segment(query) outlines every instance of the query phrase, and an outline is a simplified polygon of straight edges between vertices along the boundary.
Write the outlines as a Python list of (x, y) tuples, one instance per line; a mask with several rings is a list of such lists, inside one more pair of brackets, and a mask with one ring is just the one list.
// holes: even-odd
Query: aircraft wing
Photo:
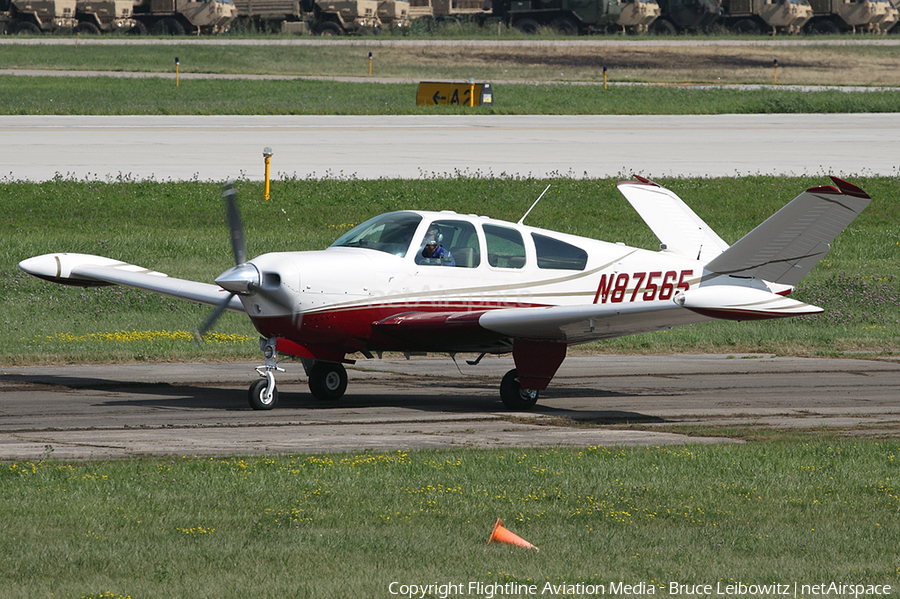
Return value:
[[(93, 286), (121, 284), (151, 292), (212, 306), (219, 306), (228, 295), (227, 291), (216, 285), (191, 281), (170, 277), (165, 274), (109, 258), (84, 254), (61, 253), (59, 254), (48, 254), (27, 259), (18, 264), (21, 269), (30, 274), (53, 282), (75, 286)], [(238, 297), (231, 297), (226, 309), (238, 312), (246, 312)]]
[(617, 184), (619, 190), (650, 228), (664, 246), (666, 250), (676, 252), (688, 258), (698, 260), (711, 260), (727, 249), (729, 245), (723, 240), (673, 192), (639, 176), (639, 181), (622, 181)]
[(561, 342), (571, 345), (602, 339), (668, 328), (677, 325), (703, 321), (709, 319), (671, 302), (667, 304), (624, 304), (617, 306), (592, 304), (576, 306), (563, 306), (508, 308), (466, 312), (412, 312), (396, 315), (374, 324), (373, 328), (379, 333), (414, 344), (429, 351), (440, 351), (442, 346), (473, 347), (491, 343), (499, 337)]
[(571, 345), (603, 339), (666, 329), (679, 325), (701, 322), (708, 319), (672, 302), (665, 304), (624, 304), (613, 306), (606, 304), (498, 309), (485, 312), (479, 318), (479, 324), (483, 328), (515, 338), (544, 341), (564, 342)]
[(730, 285), (711, 285), (676, 294), (671, 303), (597, 304), (569, 306), (499, 309), (484, 312), (477, 321), (483, 328), (515, 338), (542, 341), (564, 342), (571, 345), (615, 337), (668, 329), (673, 327), (701, 322), (711, 319), (721, 319), (741, 321), (779, 318), (820, 313), (823, 309), (766, 290)]

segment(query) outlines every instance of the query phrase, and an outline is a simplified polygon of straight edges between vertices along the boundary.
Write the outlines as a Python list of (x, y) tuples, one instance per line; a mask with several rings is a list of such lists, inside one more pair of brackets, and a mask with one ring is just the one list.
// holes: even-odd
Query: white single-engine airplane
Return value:
[(757, 320), (820, 313), (823, 309), (785, 297), (830, 249), (830, 244), (871, 201), (860, 188), (832, 176), (833, 185), (810, 188), (730, 247), (675, 194), (643, 177), (619, 183), (618, 188), (662, 242), (657, 252), (539, 229), (518, 223), (450, 212), (400, 211), (376, 216), (352, 229), (323, 251), (268, 253), (248, 261), (233, 186), (226, 186), (225, 197), (236, 265), (218, 276), (214, 285), (177, 279), (117, 260), (92, 255), (61, 253), (32, 257), (18, 264), (25, 272), (53, 282), (84, 287), (119, 284), (218, 307), (200, 330), (205, 333), (225, 309), (245, 313), (259, 332), (266, 363), (256, 369), (261, 376), (248, 390), (253, 409), (272, 409), (277, 403), (276, 375), (279, 354), (302, 358), (313, 397), (324, 400), (338, 400), (346, 390), (348, 354), (360, 353), (368, 359), (384, 351), (462, 353), (491, 354), (513, 353), (515, 368), (502, 377), (500, 399), (511, 410), (529, 410), (557, 372), (570, 345), (718, 319)]

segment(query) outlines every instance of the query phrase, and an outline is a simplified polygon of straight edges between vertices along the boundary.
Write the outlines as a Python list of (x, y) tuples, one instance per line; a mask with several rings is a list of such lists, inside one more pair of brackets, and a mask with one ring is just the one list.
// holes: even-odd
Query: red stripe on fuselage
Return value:
[(441, 352), (464, 351), (484, 351), (501, 346), (505, 336), (482, 328), (478, 322), (480, 315), (489, 310), (517, 307), (536, 307), (536, 304), (514, 304), (499, 302), (456, 303), (440, 302), (435, 304), (387, 304), (359, 307), (341, 308), (275, 317), (250, 316), (253, 323), (263, 337), (281, 337), (305, 346), (329, 347), (348, 353), (359, 351), (364, 348), (370, 351), (430, 351)]

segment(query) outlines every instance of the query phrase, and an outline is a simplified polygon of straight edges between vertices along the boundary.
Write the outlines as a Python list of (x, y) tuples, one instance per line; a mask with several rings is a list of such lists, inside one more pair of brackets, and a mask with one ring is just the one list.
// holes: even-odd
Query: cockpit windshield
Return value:
[(376, 250), (402, 257), (406, 256), (415, 232), (422, 218), (419, 214), (408, 212), (394, 212), (374, 217), (355, 227), (336, 240), (330, 247), (345, 247), (364, 248)]

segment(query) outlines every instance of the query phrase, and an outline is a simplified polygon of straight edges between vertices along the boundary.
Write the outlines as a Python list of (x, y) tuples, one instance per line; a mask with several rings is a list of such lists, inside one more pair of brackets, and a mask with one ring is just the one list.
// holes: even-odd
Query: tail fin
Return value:
[(673, 192), (643, 177), (636, 177), (639, 181), (622, 181), (617, 184), (619, 190), (654, 233), (667, 251), (675, 252), (692, 259), (709, 261), (727, 249), (728, 245)]
[(855, 219), (870, 202), (870, 197), (862, 189), (835, 177), (831, 177), (834, 186), (813, 187), (802, 193), (776, 213), (706, 265), (707, 270), (718, 273), (760, 279), (772, 283), (795, 285), (829, 252), (831, 242)]

